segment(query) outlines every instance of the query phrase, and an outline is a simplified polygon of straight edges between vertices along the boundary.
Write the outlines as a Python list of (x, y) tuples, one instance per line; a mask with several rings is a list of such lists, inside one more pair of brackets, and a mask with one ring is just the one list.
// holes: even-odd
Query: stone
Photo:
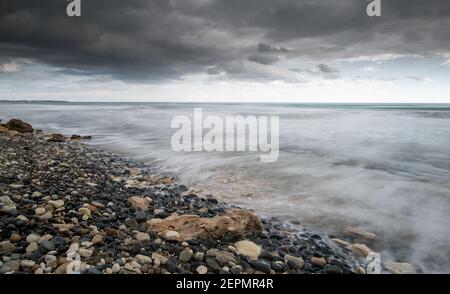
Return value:
[(57, 257), (53, 255), (46, 255), (44, 258), (44, 260), (47, 266), (54, 267), (58, 266), (57, 265)]
[(35, 262), (32, 260), (22, 260), (20, 263), (23, 269), (24, 268), (31, 268), (35, 266)]
[(16, 260), (12, 260), (5, 262), (1, 268), (0, 269), (0, 274), (10, 273), (11, 272), (15, 272), (19, 271), (20, 266), (20, 262)]
[(80, 248), (78, 251), (78, 252), (81, 257), (85, 257), (86, 258), (92, 256), (93, 252), (93, 250), (88, 249), (84, 248)]
[(167, 261), (168, 259), (165, 257), (157, 253), (152, 253), (152, 259), (156, 261), (157, 260), (158, 260), (160, 264), (164, 265)]
[(334, 239), (330, 239), (338, 245), (342, 247), (348, 247), (350, 244), (348, 242), (341, 239), (336, 238), (332, 238)]
[(150, 239), (150, 237), (148, 233), (143, 233), (141, 232), (136, 235), (136, 239), (139, 241), (149, 241)]
[(43, 214), (38, 216), (39, 219), (42, 220), (47, 220), (51, 218), (52, 218), (53, 215), (51, 211), (48, 211)]
[(376, 234), (367, 231), (361, 228), (359, 228), (347, 227), (344, 232), (345, 232), (345, 234), (355, 237), (365, 239), (371, 241), (375, 240), (376, 238)]
[(5, 213), (9, 213), (14, 210), (16, 209), (15, 203), (7, 196), (1, 196), (0, 199), (0, 212)]
[(91, 241), (94, 245), (102, 242), (103, 240), (103, 236), (98, 234), (94, 236)]
[(82, 215), (84, 215), (90, 217), (91, 217), (91, 210), (89, 210), (89, 209), (85, 207), (82, 207), (78, 209), (78, 213)]
[(253, 262), (255, 269), (255, 270), (268, 274), (270, 273), (271, 267), (269, 263), (265, 261), (259, 260), (257, 260)]
[(21, 240), (22, 238), (20, 234), (16, 233), (12, 233), (10, 237), (10, 241), (13, 242), (17, 242)]
[(311, 263), (314, 265), (321, 267), (325, 267), (327, 264), (327, 260), (326, 262), (325, 258), (321, 257), (312, 257), (311, 259)]
[(152, 261), (151, 257), (139, 254), (137, 255), (135, 256), (137, 257), (135, 257), (138, 262), (142, 264), (151, 264), (152, 262)]
[(369, 253), (373, 252), (371, 249), (364, 244), (352, 244), (350, 247), (351, 250), (356, 254), (362, 257), (366, 257), (370, 254)]
[(195, 260), (199, 262), (203, 261), (204, 255), (204, 253), (202, 252), (197, 252), (194, 257)]
[(9, 129), (5, 127), (1, 126), (0, 127), (0, 134), (3, 134), (8, 133)]
[(302, 257), (297, 257), (290, 255), (286, 255), (285, 254), (284, 259), (286, 263), (290, 262), (298, 269), (299, 269), (303, 268), (304, 264), (304, 261)]
[(112, 269), (111, 267), (113, 273), (118, 273), (120, 271), (121, 267), (118, 263), (114, 263), (112, 267)]
[(171, 240), (179, 240), (180, 236), (180, 234), (179, 233), (175, 231), (169, 230), (170, 231), (166, 231), (164, 235), (166, 239)]
[(29, 124), (18, 119), (12, 119), (6, 123), (6, 128), (8, 128), (10, 130), (15, 131), (21, 133), (33, 133), (34, 131), (33, 127)]
[(134, 196), (128, 199), (128, 200), (132, 205), (134, 208), (139, 209), (143, 211), (147, 211), (151, 202), (149, 198), (145, 198), (137, 196)]
[(62, 200), (52, 200), (47, 203), (56, 209), (60, 208), (64, 206), (64, 201)]
[(416, 270), (414, 266), (408, 263), (392, 262), (387, 265), (387, 269), (393, 274), (412, 274), (416, 273)]
[(366, 271), (363, 267), (359, 266), (355, 269), (355, 274), (366, 274)]
[(46, 211), (47, 210), (43, 207), (37, 207), (35, 210), (35, 214), (38, 215), (43, 215)]
[(246, 240), (242, 240), (244, 241), (239, 241), (234, 244), (238, 254), (241, 254), (245, 256), (249, 257), (252, 259), (258, 259), (258, 258), (261, 253), (261, 247), (254, 243), (254, 242)]
[(235, 263), (236, 263), (236, 260), (233, 254), (232, 253), (223, 251), (223, 252), (218, 253), (215, 257), (216, 261), (218, 261), (220, 265), (224, 266), (230, 264), (230, 262)]
[(224, 215), (218, 216), (211, 218), (201, 218), (200, 216), (194, 215), (171, 216), (157, 222), (151, 223), (147, 223), (154, 232), (164, 234), (168, 231), (175, 231), (179, 233), (179, 236), (173, 237), (179, 241), (184, 241), (191, 240), (195, 238), (212, 240), (219, 239), (225, 236), (239, 236), (261, 232), (263, 228), (261, 220), (254, 212), (238, 209), (232, 209), (227, 211)]
[(34, 242), (38, 243), (41, 239), (41, 237), (35, 234), (29, 234), (26, 238), (26, 242), (28, 243), (32, 243)]
[(44, 140), (48, 141), (49, 142), (59, 142), (61, 143), (66, 141), (67, 139), (68, 138), (61, 134), (52, 134), (44, 136)]
[(186, 249), (182, 251), (179, 256), (179, 261), (184, 263), (190, 261), (193, 255), (193, 253), (192, 249)]
[(8, 255), (12, 253), (13, 253), (16, 248), (16, 246), (9, 241), (2, 241), (4, 242), (0, 242), (0, 254), (4, 254)]
[(30, 254), (36, 251), (39, 247), (37, 243), (38, 242), (32, 242), (26, 247), (26, 251), (29, 255)]
[(203, 265), (201, 265), (196, 268), (196, 272), (199, 274), (206, 274), (208, 271), (207, 267)]

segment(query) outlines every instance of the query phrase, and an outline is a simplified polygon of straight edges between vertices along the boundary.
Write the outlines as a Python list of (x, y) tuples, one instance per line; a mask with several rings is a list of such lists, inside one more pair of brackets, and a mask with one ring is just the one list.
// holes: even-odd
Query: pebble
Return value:
[(195, 261), (201, 262), (202, 260), (203, 262), (204, 254), (203, 252), (202, 252), (196, 252), (194, 257)]
[(139, 254), (134, 257), (142, 264), (150, 264), (152, 263), (152, 259), (151, 257)]
[(112, 269), (112, 273), (118, 273), (120, 271), (121, 267), (118, 263), (114, 263), (116, 264), (113, 264), (112, 268), (110, 269)]
[(179, 238), (180, 236), (180, 234), (178, 232), (174, 231), (167, 231), (165, 234), (165, 238), (169, 240), (173, 240)]
[(259, 260), (257, 260), (253, 262), (254, 265), (256, 270), (265, 273), (269, 274), (271, 269), (271, 265), (265, 261)]
[(196, 268), (196, 272), (199, 274), (206, 274), (208, 271), (207, 267), (203, 265), (201, 265)]
[(258, 258), (261, 253), (261, 248), (253, 242), (248, 240), (243, 240), (245, 241), (240, 241), (235, 243), (235, 247), (237, 251), (237, 253), (251, 258), (252, 259), (258, 259)]
[(285, 255), (284, 258), (285, 262), (288, 263), (290, 262), (296, 269), (300, 269), (303, 268), (304, 264), (304, 261), (302, 257), (297, 257), (289, 255)]
[(148, 233), (141, 233), (143, 232), (139, 233), (136, 235), (136, 239), (139, 241), (149, 241), (150, 239), (150, 237)]
[(350, 248), (353, 252), (362, 257), (366, 257), (367, 256), (372, 252), (373, 252), (371, 249), (364, 244), (354, 244), (350, 246)]
[(327, 260), (326, 262), (325, 258), (321, 257), (312, 257), (311, 259), (311, 263), (314, 265), (321, 267), (325, 267), (327, 264)]

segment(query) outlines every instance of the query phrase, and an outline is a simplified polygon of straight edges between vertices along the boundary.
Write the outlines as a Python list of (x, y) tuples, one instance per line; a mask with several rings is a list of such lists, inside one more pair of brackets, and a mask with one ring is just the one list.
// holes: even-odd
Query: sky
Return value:
[(381, 0), (381, 17), (370, 17), (365, 13), (369, 0), (105, 0), (81, 0), (81, 17), (70, 17), (65, 13), (69, 0), (1, 0), (0, 5), (0, 100), (130, 101), (155, 101), (162, 102), (191, 101), (214, 102), (293, 102), (410, 103), (450, 103), (450, 0)]

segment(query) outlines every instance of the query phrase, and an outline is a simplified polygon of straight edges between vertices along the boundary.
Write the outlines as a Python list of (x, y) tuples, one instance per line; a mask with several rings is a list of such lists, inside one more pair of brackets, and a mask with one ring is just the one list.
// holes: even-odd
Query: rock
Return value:
[(193, 255), (193, 253), (192, 249), (186, 249), (182, 251), (179, 256), (179, 261), (184, 263), (190, 261)]
[(51, 242), (47, 240), (41, 240), (39, 243), (40, 247), (41, 247), (47, 250), (48, 251), (56, 250), (55, 249), (55, 245)]
[(31, 268), (35, 266), (35, 262), (32, 260), (22, 260), (20, 263), (23, 269), (24, 268)]
[(207, 267), (202, 265), (201, 265), (196, 268), (196, 272), (199, 274), (206, 274), (208, 271)]
[(38, 242), (32, 242), (26, 247), (26, 251), (29, 255), (30, 254), (36, 251), (39, 247), (37, 243)]
[(303, 268), (304, 264), (304, 261), (302, 257), (297, 257), (289, 255), (285, 255), (284, 258), (284, 259), (286, 263), (290, 262), (298, 269), (299, 269)]
[(152, 261), (151, 257), (139, 254), (137, 255), (135, 256), (137, 257), (135, 257), (138, 262), (142, 264), (151, 264), (152, 262)]
[(134, 216), (136, 221), (140, 223), (147, 221), (147, 215), (142, 211), (137, 211)]
[(45, 136), (44, 139), (45, 140), (49, 142), (59, 142), (61, 143), (66, 141), (67, 139), (68, 138), (61, 134), (50, 134)]
[(150, 237), (148, 233), (141, 233), (143, 232), (139, 233), (136, 235), (136, 239), (139, 241), (149, 241), (150, 239)]
[(13, 242), (17, 242), (21, 240), (22, 238), (20, 234), (16, 233), (12, 233), (10, 237), (10, 241)]
[(253, 262), (255, 269), (256, 270), (265, 273), (269, 274), (271, 269), (271, 268), (270, 264), (265, 261), (259, 260), (257, 260)]
[(148, 223), (151, 229), (159, 233), (164, 234), (168, 231), (175, 231), (179, 233), (179, 236), (175, 237), (177, 241), (183, 241), (190, 240), (194, 238), (216, 240), (228, 235), (231, 236), (239, 236), (261, 232), (263, 228), (263, 226), (260, 219), (254, 212), (237, 209), (231, 209), (221, 216), (217, 216), (212, 218), (202, 218), (196, 215), (171, 216), (160, 221), (152, 223)]
[(372, 241), (376, 239), (376, 234), (369, 232), (361, 228), (359, 228), (347, 227), (344, 232), (348, 235)]
[(179, 240), (180, 236), (180, 234), (179, 233), (175, 231), (169, 230), (170, 231), (166, 231), (164, 235), (166, 239), (171, 240)]
[(38, 243), (41, 239), (41, 237), (35, 234), (29, 234), (26, 238), (26, 242), (28, 243), (32, 243), (34, 242)]
[(8, 133), (9, 129), (5, 127), (1, 126), (0, 127), (0, 134), (3, 134)]
[(78, 251), (78, 252), (81, 257), (85, 257), (86, 258), (92, 256), (93, 252), (93, 250), (88, 249), (84, 248), (80, 248)]
[(78, 213), (82, 215), (84, 215), (90, 217), (91, 217), (91, 212), (88, 208), (84, 207), (82, 207), (78, 209)]
[(2, 241), (4, 242), (0, 242), (0, 254), (3, 254), (8, 255), (12, 253), (13, 253), (16, 248), (16, 246), (9, 241)]
[(369, 253), (373, 252), (371, 249), (364, 244), (352, 244), (350, 247), (351, 250), (356, 254), (362, 257), (366, 257)]
[(21, 133), (33, 133), (34, 131), (33, 127), (29, 124), (18, 119), (11, 119), (10, 121), (6, 123), (6, 128), (8, 128), (10, 130), (15, 131)]
[(1, 196), (0, 199), (0, 212), (5, 213), (9, 213), (14, 210), (16, 209), (15, 203), (7, 196)]
[(325, 258), (321, 257), (312, 257), (311, 259), (311, 263), (314, 265), (321, 267), (325, 267), (327, 264), (327, 260), (326, 262)]
[(341, 239), (336, 238), (332, 238), (334, 239), (330, 239), (338, 245), (342, 247), (348, 247), (350, 244), (348, 242)]
[(366, 270), (362, 267), (360, 266), (356, 268), (355, 271), (356, 274), (366, 274)]
[(134, 208), (139, 209), (143, 211), (147, 211), (150, 203), (151, 203), (150, 199), (148, 198), (143, 198), (138, 196), (134, 196), (130, 198), (127, 200), (131, 203)]
[(20, 266), (20, 262), (16, 260), (11, 260), (9, 261), (4, 263), (2, 267), (0, 269), (0, 274), (10, 273), (11, 272), (15, 272), (19, 271)]
[(56, 267), (57, 265), (57, 257), (53, 255), (46, 255), (44, 258), (44, 260), (47, 266), (52, 267)]
[(70, 140), (74, 141), (78, 141), (81, 140), (81, 136), (79, 135), (74, 134), (74, 136), (73, 134), (70, 138)]
[(203, 252), (202, 252), (197, 252), (194, 257), (195, 261), (201, 262), (202, 260), (203, 262), (204, 254)]
[(325, 269), (326, 273), (329, 274), (343, 274), (343, 272), (341, 268), (337, 266), (333, 265), (327, 265)]
[(207, 265), (212, 269), (215, 271), (220, 271), (221, 267), (220, 266), (214, 259), (208, 258), (206, 260)]
[(168, 259), (165, 257), (157, 253), (152, 253), (152, 259), (156, 261), (157, 260), (158, 260), (160, 264), (164, 265), (167, 261)]
[(94, 245), (102, 242), (103, 240), (103, 236), (98, 234), (94, 236), (91, 241)]
[(258, 258), (261, 253), (261, 247), (256, 244), (252, 242), (247, 240), (243, 240), (243, 241), (236, 242), (234, 245), (237, 251), (237, 253), (251, 258), (252, 259), (258, 259)]
[(113, 273), (118, 273), (120, 271), (121, 267), (118, 263), (115, 263), (112, 267), (112, 269), (111, 267)]
[(414, 266), (408, 263), (392, 262), (387, 265), (387, 269), (393, 274), (412, 274), (416, 273), (416, 270)]
[(48, 211), (43, 214), (38, 216), (39, 219), (42, 220), (47, 220), (51, 218), (53, 217), (51, 216), (53, 216), (51, 211)]
[(224, 252), (219, 252), (215, 257), (216, 261), (218, 261), (220, 265), (224, 266), (230, 264), (230, 262), (235, 263), (236, 263), (236, 260), (233, 254), (232, 253), (223, 251)]
[(62, 200), (54, 200), (50, 201), (47, 203), (56, 209), (60, 208), (64, 206), (64, 201)]

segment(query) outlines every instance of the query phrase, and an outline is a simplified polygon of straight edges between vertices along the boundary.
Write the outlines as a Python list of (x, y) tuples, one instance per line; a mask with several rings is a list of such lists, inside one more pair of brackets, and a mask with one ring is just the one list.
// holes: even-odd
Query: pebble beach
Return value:
[[(174, 178), (158, 174), (149, 165), (82, 143), (90, 138), (77, 135), (47, 134), (20, 120), (12, 120), (0, 126), (0, 273), (55, 274), (77, 273), (90, 274), (281, 274), (286, 273), (339, 274), (366, 274), (366, 255), (373, 251), (360, 240), (370, 241), (376, 238), (374, 234), (355, 228), (347, 229), (351, 238), (328, 236), (302, 227), (300, 223), (261, 218), (256, 212), (223, 203), (214, 198), (196, 195), (195, 190), (178, 183)], [(383, 268), (393, 273), (411, 273), (417, 271), (411, 264), (395, 263)]]

